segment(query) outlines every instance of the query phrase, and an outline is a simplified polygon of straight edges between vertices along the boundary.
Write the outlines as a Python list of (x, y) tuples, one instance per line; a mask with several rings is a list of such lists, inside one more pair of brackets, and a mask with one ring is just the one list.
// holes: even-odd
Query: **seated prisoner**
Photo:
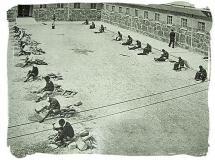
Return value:
[(23, 82), (26, 82), (32, 77), (33, 80), (37, 77), (39, 72), (37, 67), (34, 65), (33, 64), (32, 70), (31, 70), (28, 72), (26, 80)]
[(47, 96), (52, 94), (54, 90), (54, 85), (52, 81), (51, 81), (49, 76), (48, 76), (44, 77), (44, 78), (46, 82), (46, 86), (37, 92), (39, 93), (43, 93), (43, 95), (39, 97), (36, 101), (37, 102), (41, 101), (42, 100), (47, 97)]
[(128, 38), (126, 42), (122, 43), (122, 45), (131, 45), (133, 40), (129, 34), (128, 37)]
[(45, 111), (43, 110), (47, 110), (48, 112), (40, 122), (40, 123), (44, 122), (45, 119), (51, 114), (55, 114), (55, 115), (60, 113), (60, 104), (57, 99), (49, 97), (47, 98), (49, 105), (50, 106), (46, 106), (39, 110), (36, 110), (35, 108), (35, 112), (39, 114), (39, 113)]
[(183, 68), (185, 68), (185, 62), (180, 56), (178, 59), (178, 62), (175, 63), (174, 66), (173, 70), (179, 71)]
[(91, 25), (90, 24), (90, 29), (95, 29), (95, 23), (93, 21)]
[(118, 30), (118, 34), (116, 38), (114, 39), (117, 41), (121, 41), (122, 39), (122, 35)]
[(60, 119), (58, 123), (59, 123), (60, 127), (55, 127), (53, 123), (53, 129), (57, 131), (58, 131), (57, 137), (55, 138), (55, 142), (56, 142), (60, 141), (61, 143), (61, 144), (65, 142), (66, 141), (71, 140), (74, 136), (74, 130), (70, 123), (65, 121), (64, 119)]
[(200, 81), (204, 82), (207, 78), (207, 73), (205, 69), (200, 65), (199, 68), (200, 70), (196, 73), (195, 78), (196, 81), (202, 80)]
[(154, 58), (155, 61), (166, 61), (169, 57), (169, 53), (163, 49), (162, 50), (163, 54), (160, 54), (162, 55), (158, 58)]
[(86, 22), (84, 22), (81, 24), (89, 25), (89, 22), (87, 18), (85, 21)]
[(136, 40), (136, 44), (132, 47), (127, 48), (130, 50), (134, 50), (140, 48), (141, 48), (141, 42), (138, 40)]
[(104, 31), (104, 26), (102, 24), (98, 32), (94, 32), (97, 33), (103, 33)]
[(138, 53), (138, 55), (148, 55), (151, 51), (152, 53), (152, 49), (151, 44), (150, 46), (147, 42), (147, 46), (144, 48), (142, 53)]

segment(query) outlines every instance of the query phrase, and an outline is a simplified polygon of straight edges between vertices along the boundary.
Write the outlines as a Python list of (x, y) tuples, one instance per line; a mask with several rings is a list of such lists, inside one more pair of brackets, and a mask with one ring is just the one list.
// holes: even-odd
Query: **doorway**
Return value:
[(33, 7), (32, 5), (18, 5), (18, 17), (32, 17)]

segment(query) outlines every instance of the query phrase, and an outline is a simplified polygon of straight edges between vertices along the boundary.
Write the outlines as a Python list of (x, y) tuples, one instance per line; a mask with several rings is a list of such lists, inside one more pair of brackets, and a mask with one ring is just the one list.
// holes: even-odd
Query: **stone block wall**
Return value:
[(12, 22), (16, 20), (17, 14), (17, 7), (13, 7), (7, 11), (7, 20), (10, 22)]
[(44, 8), (33, 9), (33, 17), (38, 21), (48, 21), (52, 20), (52, 17), (55, 12), (56, 20), (59, 21), (83, 21), (86, 19), (90, 20), (91, 21), (100, 20), (101, 18), (101, 12), (100, 10), (82, 9), (63, 8), (59, 9), (53, 8), (48, 8), (42, 9)]
[(202, 53), (203, 54), (208, 55), (208, 51), (210, 50), (210, 33), (208, 32), (204, 32), (200, 31), (197, 29), (189, 27), (185, 29), (178, 25), (173, 25), (169, 26), (164, 22), (156, 22), (152, 20), (145, 19), (141, 16), (137, 17), (131, 16), (116, 12), (111, 12), (106, 10), (102, 10), (101, 16), (101, 20), (108, 23), (119, 26), (119, 27), (131, 30), (145, 35), (158, 40), (165, 42), (169, 42), (169, 34), (172, 28), (176, 33), (176, 46)]

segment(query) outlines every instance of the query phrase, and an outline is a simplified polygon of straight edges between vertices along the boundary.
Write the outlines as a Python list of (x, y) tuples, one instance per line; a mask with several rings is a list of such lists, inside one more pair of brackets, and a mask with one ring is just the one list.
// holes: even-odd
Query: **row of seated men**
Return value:
[[(138, 40), (136, 40), (136, 44), (132, 46), (129, 46), (132, 45), (133, 41), (132, 37), (129, 34), (126, 42), (123, 42), (122, 45), (129, 45), (128, 50), (133, 50), (137, 49), (142, 48), (142, 45), (140, 41)], [(200, 65), (199, 67), (199, 71), (197, 72), (195, 76), (195, 80), (200, 80), (205, 81), (205, 80), (207, 77), (207, 73), (205, 69)], [(178, 57), (178, 62), (175, 63), (173, 69), (174, 70), (179, 71), (183, 68), (185, 68), (185, 61), (180, 57)], [(169, 59), (169, 54), (166, 50), (162, 49), (162, 53), (160, 57), (158, 58), (154, 58), (155, 61), (165, 61)], [(144, 48), (142, 53), (138, 53), (138, 55), (148, 55), (151, 51), (152, 53), (152, 47), (151, 45), (147, 43), (146, 47)], [(120, 31), (119, 30), (115, 39), (117, 41), (122, 41), (123, 39), (123, 37)], [(104, 28), (102, 24), (98, 33), (102, 33), (104, 32)], [(90, 24), (90, 29), (94, 29), (95, 28), (95, 24), (93, 21), (91, 25)], [(89, 24), (88, 20), (86, 20), (84, 24)]]
[[(134, 50), (137, 49), (142, 48), (141, 42), (138, 40), (136, 40), (136, 44), (132, 46), (133, 40), (131, 36), (129, 34), (126, 42), (123, 42), (122, 45), (129, 45), (128, 49), (130, 50)], [(207, 77), (207, 73), (205, 69), (200, 64), (199, 69), (199, 71), (197, 72), (195, 76), (195, 80), (199, 81), (200, 80), (205, 81)], [(182, 57), (178, 57), (178, 61), (174, 64), (173, 70), (179, 71), (183, 68), (187, 67), (189, 66), (184, 62), (186, 61), (181, 58)], [(162, 49), (161, 51), (162, 53), (160, 57), (158, 58), (154, 58), (155, 61), (161, 61), (159, 62), (165, 61), (169, 59), (169, 54), (166, 50)], [(144, 48), (142, 53), (138, 53), (138, 55), (148, 55), (151, 51), (152, 53), (152, 47), (151, 45), (147, 43), (146, 47)], [(123, 38), (122, 34), (118, 31), (117, 35), (115, 39), (116, 41), (120, 41), (124, 39)], [(187, 66), (185, 66), (186, 64)]]

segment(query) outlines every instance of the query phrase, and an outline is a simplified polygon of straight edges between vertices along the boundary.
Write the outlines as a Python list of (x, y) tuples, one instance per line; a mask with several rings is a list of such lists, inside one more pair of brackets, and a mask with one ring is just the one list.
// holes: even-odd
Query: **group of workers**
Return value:
[[(121, 44), (123, 45), (127, 45), (129, 50), (141, 49), (142, 48), (142, 46), (141, 41), (137, 40), (136, 41), (136, 42), (133, 46), (133, 39), (129, 34), (126, 41)], [(196, 74), (194, 78), (195, 80), (200, 81), (198, 80), (205, 81), (207, 78), (207, 73), (205, 69), (200, 65), (199, 67), (199, 71)], [(181, 71), (182, 67), (183, 68), (189, 67), (185, 60), (184, 60), (180, 57), (178, 57), (178, 61), (174, 64), (173, 70), (177, 71)], [(155, 61), (163, 62), (168, 60), (169, 58), (169, 53), (164, 49), (161, 50), (162, 53), (160, 57), (158, 58), (154, 58), (154, 62)], [(151, 45), (147, 43), (145, 48), (142, 49), (144, 51), (141, 53), (136, 54), (138, 55), (148, 55), (151, 51), (152, 53), (152, 47)], [(170, 47), (174, 48), (175, 44), (175, 33), (172, 29), (170, 33), (170, 38), (169, 47)], [(123, 39), (122, 33), (119, 30), (115, 39), (117, 41), (122, 41)]]
[[(151, 51), (152, 53), (152, 47), (151, 45), (147, 43), (145, 48), (144, 48), (142, 50), (142, 42), (138, 40), (134, 41), (137, 43), (133, 44), (133, 39), (129, 34), (126, 41), (121, 44), (124, 45), (128, 46), (128, 49), (131, 50), (141, 49), (142, 51), (143, 52), (136, 54), (139, 55), (148, 55)], [(184, 68), (189, 68), (189, 66), (185, 60), (184, 60), (180, 57), (178, 57), (178, 61), (174, 64), (173, 70), (177, 71), (181, 71)], [(194, 78), (194, 79), (198, 81), (200, 80), (204, 82), (207, 78), (207, 72), (200, 64), (199, 69), (199, 70), (196, 74)], [(169, 58), (169, 53), (164, 49), (161, 50), (162, 54), (158, 58), (154, 58), (154, 62), (155, 61), (163, 62), (168, 60)], [(169, 45), (167, 46), (174, 48), (175, 46), (175, 37), (176, 35), (173, 29), (171, 29), (171, 31), (169, 35)], [(118, 41), (122, 41), (123, 40), (123, 36), (121, 32), (119, 31), (118, 30), (117, 35), (114, 40)], [(94, 32), (97, 33), (103, 33), (104, 31), (104, 27), (102, 24), (98, 32)], [(91, 25), (90, 24), (90, 29), (95, 29), (95, 24), (93, 21)], [(84, 24), (88, 25), (90, 21), (86, 20), (83, 24)]]
[[(49, 104), (48, 106), (41, 107), (43, 108), (39, 110), (34, 109), (36, 110), (34, 111), (38, 114), (46, 110), (47, 114), (38, 122), (42, 123), (48, 117), (53, 114), (53, 115), (57, 115), (57, 114), (61, 115), (61, 107), (59, 101), (55, 98), (51, 96), (53, 93), (55, 89), (55, 85), (54, 84), (51, 80), (49, 76), (45, 76), (44, 79), (46, 83), (46, 85), (41, 89), (40, 89), (35, 93), (40, 94), (39, 98), (35, 101), (38, 102), (45, 99), (46, 99)], [(61, 144), (62, 143), (68, 139), (70, 139), (74, 137), (74, 132), (73, 128), (70, 123), (65, 121), (64, 119), (60, 119), (59, 122), (59, 126), (61, 127), (54, 127), (54, 125), (53, 124), (53, 129), (57, 131), (58, 133), (56, 138), (55, 139), (56, 143), (58, 140)], [(17, 41), (21, 49), (21, 52), (24, 52), (24, 46), (30, 44), (32, 40), (31, 39), (31, 35), (26, 33), (24, 29), (15, 24), (13, 27), (14, 37)], [(38, 67), (34, 64), (33, 63), (32, 68), (32, 69), (28, 71), (26, 78), (24, 81), (25, 82), (29, 81), (30, 79), (34, 80), (38, 77), (39, 71)], [(28, 54), (21, 54), (23, 55), (27, 55), (26, 59), (26, 63), (24, 66), (28, 64), (29, 62), (29, 55), (32, 55), (32, 52), (29, 51)], [(54, 15), (52, 26), (55, 25), (55, 17)]]

